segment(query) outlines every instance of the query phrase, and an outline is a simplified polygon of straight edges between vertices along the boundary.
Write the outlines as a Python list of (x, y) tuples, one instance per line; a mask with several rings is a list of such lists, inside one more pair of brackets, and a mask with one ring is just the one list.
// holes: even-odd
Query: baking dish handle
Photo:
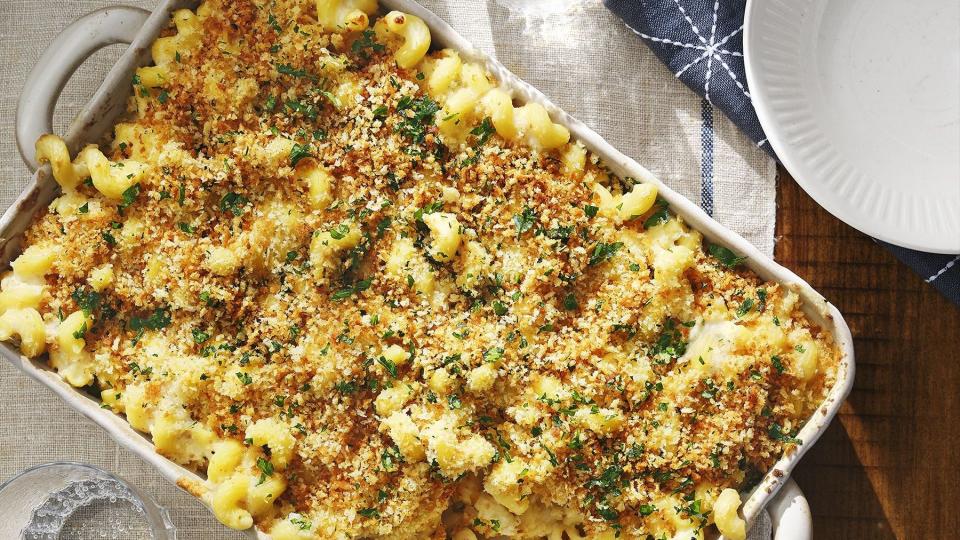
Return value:
[(65, 28), (48, 46), (28, 76), (19, 100), (16, 115), (16, 141), (21, 156), (32, 173), (39, 167), (35, 154), (35, 143), (40, 136), (53, 131), (53, 115), (57, 101), (65, 85), (78, 67), (95, 52), (109, 45), (120, 43), (131, 44), (151, 13), (143, 9), (127, 6), (117, 6), (97, 10), (80, 18)]

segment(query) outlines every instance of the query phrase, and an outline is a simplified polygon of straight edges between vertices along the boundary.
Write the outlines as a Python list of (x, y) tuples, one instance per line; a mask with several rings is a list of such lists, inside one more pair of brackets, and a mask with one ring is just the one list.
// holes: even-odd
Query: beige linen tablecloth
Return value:
[[(560, 106), (589, 125), (620, 150), (638, 160), (667, 183), (696, 202), (702, 202), (702, 168), (712, 167), (714, 216), (769, 254), (773, 246), (775, 165), (736, 130), (733, 124), (716, 112), (709, 132), (705, 131), (703, 101), (679, 83), (636, 37), (596, 0), (425, 0), (421, 1), (479, 47), (497, 56), (507, 67), (544, 92)], [(55, 460), (73, 460), (91, 463), (118, 474), (142, 488), (170, 510), (183, 540), (244, 538), (220, 525), (195, 499), (166, 482), (131, 452), (121, 448), (94, 424), (67, 408), (49, 391), (0, 360), (0, 481), (32, 465)], [(0, 0), (0, 175), (0, 206), (6, 210), (30, 177), (19, 156), (13, 139), (16, 103), (25, 78), (47, 43), (65, 26), (84, 13), (115, 3), (108, 0)], [(123, 47), (116, 45), (97, 53), (76, 73), (61, 97), (54, 127), (62, 129), (96, 88)], [(713, 149), (709, 164), (704, 159), (706, 144)], [(147, 9), (156, 5), (153, 0), (138, 3)]]

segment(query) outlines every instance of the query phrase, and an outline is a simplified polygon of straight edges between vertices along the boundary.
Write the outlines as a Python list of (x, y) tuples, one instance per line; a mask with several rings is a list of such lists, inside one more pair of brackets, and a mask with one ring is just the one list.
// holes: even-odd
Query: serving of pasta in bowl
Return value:
[(362, 538), (423, 539), (744, 538), (748, 525), (827, 426), (852, 386), (854, 360), (850, 334), (840, 314), (804, 282), (723, 227), (455, 33), (447, 24), (412, 1), (338, 0), (170, 0), (149, 16), (123, 7), (86, 22), (125, 21), (130, 33), (102, 39), (132, 44), (64, 138), (48, 132), (52, 104), (75, 63), (63, 61), (52, 84), (32, 76), (18, 115), (18, 140), (27, 163), (40, 166), (33, 182), (0, 222), (6, 270), (0, 282), (0, 333), (4, 355), (207, 505), (222, 524), (278, 540)]

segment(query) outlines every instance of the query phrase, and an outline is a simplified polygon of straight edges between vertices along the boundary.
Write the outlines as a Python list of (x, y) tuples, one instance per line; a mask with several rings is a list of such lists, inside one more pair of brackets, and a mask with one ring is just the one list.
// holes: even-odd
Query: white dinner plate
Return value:
[(788, 171), (816, 201), (834, 215), (863, 232), (896, 245), (937, 253), (960, 253), (960, 2), (953, 0), (749, 0), (746, 11), (744, 41), (746, 73), (753, 103), (771, 145)]

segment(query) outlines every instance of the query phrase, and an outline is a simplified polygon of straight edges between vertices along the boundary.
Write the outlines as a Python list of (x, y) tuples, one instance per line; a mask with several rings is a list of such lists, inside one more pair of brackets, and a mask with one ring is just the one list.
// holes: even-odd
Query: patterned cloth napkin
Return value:
[[(772, 254), (775, 212), (775, 162), (747, 138), (729, 119), (715, 111), (712, 104), (671, 79), (671, 73), (650, 50), (636, 46), (636, 36), (597, 0), (487, 0), (483, 2), (419, 0), (478, 47), (491, 54), (628, 155), (634, 157), (679, 192), (698, 203), (723, 224), (740, 233), (766, 254)], [(65, 406), (53, 394), (0, 359), (0, 482), (30, 465), (64, 459), (91, 463), (123, 476), (169, 508), (183, 540), (227, 540), (247, 537), (222, 527), (195, 499), (169, 484), (131, 452), (113, 442), (102, 430)], [(0, 0), (0, 89), (0, 210), (7, 208), (30, 178), (15, 149), (13, 130), (16, 103), (25, 80), (44, 47), (72, 20), (95, 9), (117, 3), (137, 4), (149, 9), (156, 5), (156, 0)], [(123, 48), (117, 44), (91, 58), (66, 85), (55, 118), (55, 128), (61, 132), (98, 85)]]
[[(745, 0), (603, 0), (607, 7), (624, 20), (629, 28), (638, 35), (681, 81), (723, 112), (761, 148), (775, 158), (754, 110), (746, 81), (742, 42)], [(943, 255), (920, 252), (877, 241), (955, 303), (960, 305), (960, 255)]]

